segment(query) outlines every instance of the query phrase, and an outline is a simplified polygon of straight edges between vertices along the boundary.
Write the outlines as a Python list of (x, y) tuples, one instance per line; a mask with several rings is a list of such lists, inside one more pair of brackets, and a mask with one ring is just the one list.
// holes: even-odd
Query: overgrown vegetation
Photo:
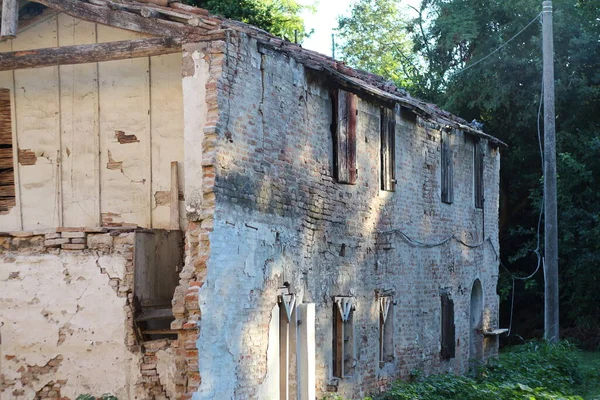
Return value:
[(600, 399), (599, 385), (600, 377), (600, 364), (581, 363), (581, 354), (573, 345), (566, 342), (552, 344), (535, 342), (511, 348), (479, 369), (476, 377), (467, 377), (451, 375), (435, 375), (423, 378), (417, 376), (412, 383), (397, 382), (390, 391), (375, 397), (370, 400), (477, 400), (491, 399), (506, 400), (560, 400)]

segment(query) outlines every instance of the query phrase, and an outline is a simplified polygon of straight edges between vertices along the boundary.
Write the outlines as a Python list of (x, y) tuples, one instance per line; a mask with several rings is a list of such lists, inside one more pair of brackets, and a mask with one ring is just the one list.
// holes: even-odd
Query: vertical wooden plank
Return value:
[(395, 161), (396, 143), (396, 125), (395, 114), (392, 109), (387, 109), (388, 119), (389, 152), (389, 190), (394, 191), (396, 187), (396, 165)]
[(347, 104), (348, 97), (348, 93), (340, 89), (338, 93), (337, 128), (337, 147), (336, 151), (337, 157), (337, 181), (340, 183), (348, 183), (350, 178), (348, 172), (348, 102)]
[[(151, 227), (151, 206), (149, 197), (151, 181), (151, 168), (149, 59), (145, 58), (132, 59), (99, 63), (100, 141), (100, 169), (101, 195), (100, 206), (103, 225), (133, 224), (144, 227)], [(139, 38), (140, 35), (99, 25), (97, 28), (98, 42), (106, 42)]]
[(279, 348), (280, 352), (279, 356), (280, 364), (279, 384), (280, 392), (280, 400), (289, 400), (289, 387), (290, 359), (289, 355), (290, 351), (290, 325), (285, 307), (282, 301), (280, 302), (279, 333)]
[(181, 215), (185, 215), (182, 209), (183, 205), (179, 201), (179, 196), (173, 197), (171, 186), (171, 161), (179, 161), (179, 187), (183, 188), (183, 174), (184, 156), (183, 133), (184, 128), (183, 119), (183, 94), (181, 72), (182, 55), (177, 53), (151, 58), (151, 130), (152, 150), (151, 154), (152, 164), (152, 179), (151, 190), (152, 212), (152, 228), (169, 228), (172, 224), (171, 217), (172, 203), (174, 199), (180, 212), (177, 226), (181, 226)]
[(358, 106), (358, 96), (351, 93), (347, 93), (347, 110), (348, 114), (347, 121), (348, 119), (347, 138), (347, 157), (348, 179), (348, 183), (355, 184), (357, 179), (357, 166), (356, 162), (357, 142), (357, 128)]
[(388, 135), (388, 131), (386, 121), (386, 116), (385, 109), (382, 108), (380, 115), (380, 165), (381, 163), (380, 170), (381, 190), (388, 190), (388, 181), (389, 179), (387, 175), (389, 163), (388, 154), (389, 156), (388, 144), (389, 140)]
[(299, 379), (298, 390), (298, 398), (301, 400), (314, 400), (316, 397), (315, 391), (316, 385), (316, 361), (315, 357), (316, 353), (315, 324), (315, 320), (316, 316), (314, 303), (306, 303), (298, 305), (299, 319), (303, 323), (299, 325), (299, 338), (298, 375)]
[(171, 179), (170, 202), (170, 229), (175, 230), (180, 229), (179, 194), (179, 184), (178, 161), (173, 161), (175, 162), (171, 162)]
[(344, 324), (341, 317), (338, 307), (337, 303), (334, 302), (333, 323), (333, 374), (334, 377), (343, 378), (344, 350)]
[[(99, 191), (100, 179), (98, 167), (99, 163), (98, 113), (99, 107), (98, 101), (97, 64), (91, 64), (59, 66), (61, 106), (61, 141), (63, 212), (63, 219), (65, 226), (100, 226), (100, 204)], [(95, 24), (79, 20), (64, 14), (58, 14), (58, 41), (61, 46), (96, 43), (96, 28)]]
[[(62, 222), (60, 217), (62, 208), (60, 182), (58, 178), (60, 171), (60, 111), (59, 107), (60, 99), (59, 90), (58, 67), (46, 67), (33, 70), (19, 70), (14, 72), (15, 88), (17, 138), (19, 146), (19, 171), (21, 191), (21, 201), (24, 229), (35, 229), (59, 226)], [(13, 50), (18, 51), (57, 46), (57, 18), (53, 17), (38, 24), (21, 33), (13, 42)]]
[(452, 140), (453, 136), (448, 134), (447, 135), (447, 145), (448, 149), (447, 158), (447, 184), (448, 202), (453, 204), (454, 198), (453, 172), (454, 158), (454, 153), (452, 144)]

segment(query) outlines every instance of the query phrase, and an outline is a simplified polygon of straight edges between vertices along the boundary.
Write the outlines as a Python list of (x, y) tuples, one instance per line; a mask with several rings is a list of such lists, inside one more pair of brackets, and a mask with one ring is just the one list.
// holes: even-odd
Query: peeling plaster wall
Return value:
[[(357, 145), (358, 184), (340, 185), (332, 177), (331, 101), (327, 82), (308, 72), (296, 62), (242, 35), (232, 37), (227, 48), (226, 83), (219, 91), (219, 117), (214, 187), (216, 202), (205, 280), (198, 293), (202, 315), (198, 343), (201, 384), (194, 399), (257, 398), (278, 371), (273, 371), (270, 346), (278, 341), (273, 335), (271, 314), (280, 288), (286, 281), (301, 301), (316, 303), (316, 373), (318, 398), (333, 391), (353, 399), (381, 389), (398, 377), (407, 377), (411, 371), (464, 373), (468, 367), (470, 290), (476, 278), (482, 281), (484, 296), (484, 328), (497, 328), (497, 263), (493, 247), (498, 250), (498, 190), (500, 157), (497, 149), (486, 146), (485, 171), (485, 212), (475, 209), (473, 198), (473, 139), (462, 133), (454, 134), (454, 205), (441, 203), (440, 172), (440, 129), (432, 123), (405, 115), (397, 117), (396, 148), (398, 186), (395, 193), (379, 191), (380, 106), (363, 97), (359, 101)], [(333, 296), (354, 296), (354, 366), (350, 377), (340, 380), (332, 378), (332, 348)], [(380, 369), (378, 357), (379, 316), (376, 290), (394, 290), (394, 360)], [(440, 359), (441, 292), (449, 292), (455, 303), (457, 357), (448, 361)], [(380, 233), (399, 228), (413, 239), (435, 243), (453, 234), (472, 245), (490, 237), (490, 241), (473, 250), (452, 241), (434, 249), (412, 248), (399, 235)], [(486, 340), (486, 356), (495, 354), (498, 346), (494, 340)], [(290, 380), (296, 380), (292, 370)]]
[[(17, 205), (4, 215), (0, 215), (0, 231), (30, 230), (60, 226), (107, 226), (134, 225), (150, 228), (169, 228), (170, 215), (171, 161), (179, 161), (181, 226), (184, 227), (184, 183), (183, 103), (181, 74), (181, 53), (160, 56), (105, 62), (0, 72), (0, 87), (11, 91), (13, 138)], [(19, 33), (17, 38), (0, 43), (0, 51), (4, 52), (125, 40), (139, 38), (140, 34), (82, 21), (60, 13), (46, 19)]]
[[(96, 394), (111, 393), (123, 400), (136, 398), (136, 384), (141, 377), (140, 368), (141, 352), (131, 352), (126, 342), (127, 334), (127, 296), (118, 297), (110, 281), (125, 279), (125, 265), (127, 261), (121, 254), (100, 254), (96, 252), (62, 251), (54, 254), (35, 253), (27, 254), (0, 254), (0, 314), (2, 342), (0, 346), (0, 397), (8, 399), (59, 398), (75, 399), (78, 395), (86, 393)], [(49, 390), (42, 390), (49, 385)]]

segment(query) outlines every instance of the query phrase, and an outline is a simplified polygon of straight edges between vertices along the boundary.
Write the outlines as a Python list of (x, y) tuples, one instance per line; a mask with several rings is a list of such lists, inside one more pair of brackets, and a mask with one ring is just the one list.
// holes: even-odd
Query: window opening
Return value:
[(333, 366), (334, 364), (333, 373), (334, 377), (343, 378), (349, 376), (354, 366), (353, 324), (353, 312), (355, 308), (352, 297), (336, 297), (334, 300), (334, 313), (333, 336)]
[(453, 188), (453, 150), (451, 144), (451, 133), (445, 130), (442, 130), (441, 157), (441, 192), (442, 202), (450, 204), (453, 202), (453, 197), (454, 193)]
[(177, 331), (171, 329), (171, 324), (174, 320), (172, 309), (172, 302), (175, 290), (179, 282), (179, 273), (182, 269), (184, 264), (184, 235), (182, 231), (170, 231), (159, 229), (152, 230), (139, 230), (135, 232), (134, 257), (134, 318), (136, 331), (140, 340), (152, 340), (164, 338), (177, 338)]
[(380, 360), (379, 358), (381, 368), (384, 364), (393, 360), (394, 356), (393, 345), (393, 336), (394, 332), (393, 321), (394, 323), (393, 310), (394, 303), (391, 296), (383, 296), (378, 299), (379, 304), (380, 322)]
[(475, 207), (480, 209), (483, 208), (484, 202), (484, 181), (483, 183), (484, 175), (484, 147), (483, 141), (475, 141), (474, 144), (474, 185)]
[(455, 338), (454, 303), (449, 294), (443, 294), (441, 298), (441, 355), (442, 359), (449, 359), (455, 357)]
[[(279, 351), (280, 361), (279, 365), (280, 369), (280, 400), (290, 400), (290, 387), (289, 383), (290, 369), (290, 356), (291, 358), (290, 347), (291, 335), (295, 333), (293, 321), (293, 317), (296, 304), (296, 299), (295, 294), (289, 293), (284, 293), (278, 296), (278, 300), (280, 313), (279, 318)], [(286, 287), (282, 290), (288, 290)]]
[(395, 114), (394, 110), (387, 108), (381, 108), (381, 128), (380, 126), (381, 137), (380, 143), (381, 143), (380, 157), (381, 161), (381, 190), (390, 191), (394, 191), (396, 186), (395, 163), (395, 145), (396, 127)]
[(358, 111), (358, 96), (340, 89), (339, 89), (331, 93), (332, 100), (333, 116), (332, 130), (334, 151), (334, 176), (338, 183), (355, 184), (357, 179), (356, 153), (357, 151), (356, 138)]

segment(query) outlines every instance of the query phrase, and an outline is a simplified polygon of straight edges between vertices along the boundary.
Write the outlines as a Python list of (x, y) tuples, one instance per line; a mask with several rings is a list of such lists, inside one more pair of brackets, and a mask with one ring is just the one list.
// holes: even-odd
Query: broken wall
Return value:
[[(0, 231), (28, 230), (61, 226), (101, 226), (134, 225), (150, 228), (169, 228), (171, 178), (170, 163), (178, 160), (180, 168), (179, 180), (183, 189), (183, 105), (181, 81), (181, 53), (169, 55), (105, 62), (0, 72), (0, 88), (10, 89), (11, 94), (14, 156), (17, 204), (5, 215), (0, 215)], [(14, 51), (125, 40), (139, 38), (139, 34), (78, 20), (64, 14), (47, 17), (19, 34), (17, 38), (0, 43), (0, 51)]]
[[(441, 204), (440, 171), (440, 125), (406, 114), (397, 116), (396, 151), (398, 185), (395, 192), (380, 191), (380, 127), (381, 105), (361, 95), (358, 105), (357, 156), (358, 176), (357, 185), (340, 185), (333, 180), (331, 85), (290, 58), (243, 35), (232, 35), (227, 44), (223, 77), (225, 83), (218, 88), (220, 114), (216, 131), (214, 165), (214, 213), (202, 221), (208, 227), (206, 237), (210, 252), (197, 257), (207, 269), (198, 293), (201, 314), (198, 344), (201, 383), (196, 398), (255, 398), (259, 394), (277, 399), (277, 390), (264, 392), (265, 384), (274, 378), (268, 367), (273, 342), (272, 315), (279, 289), (287, 283), (300, 302), (316, 303), (316, 366), (318, 398), (332, 391), (354, 399), (387, 386), (394, 378), (407, 377), (414, 368), (427, 372), (465, 372), (468, 365), (470, 289), (477, 278), (481, 280), (484, 293), (484, 328), (497, 328), (497, 316), (498, 182), (500, 157), (497, 149), (486, 146), (485, 171), (485, 210), (475, 210), (473, 196), (473, 139), (457, 131), (454, 136), (454, 167), (455, 203)], [(332, 358), (334, 296), (351, 296), (356, 307), (353, 318), (353, 347), (350, 376), (340, 379), (333, 377)], [(377, 292), (393, 292), (394, 360), (379, 366), (379, 316)], [(456, 357), (446, 361), (440, 358), (441, 293), (449, 293), (456, 304)], [(415, 248), (402, 239), (401, 232), (420, 242), (438, 242), (455, 237), (433, 248)], [(496, 353), (496, 343), (488, 343), (487, 355)], [(292, 370), (290, 379), (293, 398), (295, 374)]]
[(0, 319), (0, 398), (15, 399), (73, 399), (82, 394), (112, 394), (121, 399), (175, 398), (174, 350), (170, 348), (170, 341), (163, 340), (141, 343), (136, 340), (132, 318), (133, 232), (117, 231), (107, 232), (103, 228), (86, 229), (66, 229), (47, 233), (17, 232), (0, 236)]

